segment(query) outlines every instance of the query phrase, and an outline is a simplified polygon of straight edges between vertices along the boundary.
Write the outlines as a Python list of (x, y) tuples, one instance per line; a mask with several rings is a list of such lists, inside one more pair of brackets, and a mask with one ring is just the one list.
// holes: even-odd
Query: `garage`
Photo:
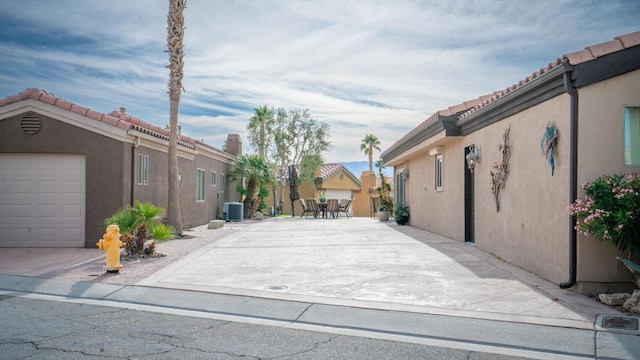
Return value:
[(85, 156), (74, 154), (13, 154), (1, 153), (0, 158), (0, 247), (84, 247), (85, 227)]

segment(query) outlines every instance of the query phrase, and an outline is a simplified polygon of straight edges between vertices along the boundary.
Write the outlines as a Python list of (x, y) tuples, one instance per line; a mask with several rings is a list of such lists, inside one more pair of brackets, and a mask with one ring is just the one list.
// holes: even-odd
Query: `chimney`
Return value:
[(226, 152), (232, 155), (241, 155), (242, 153), (242, 142), (239, 134), (228, 134), (228, 136), (226, 142)]
[(125, 119), (126, 113), (126, 107), (120, 107), (120, 119), (123, 120)]

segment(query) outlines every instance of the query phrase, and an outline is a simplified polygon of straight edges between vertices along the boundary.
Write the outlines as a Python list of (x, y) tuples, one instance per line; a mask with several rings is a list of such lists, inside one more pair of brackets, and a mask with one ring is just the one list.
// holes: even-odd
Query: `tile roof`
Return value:
[[(139, 119), (125, 113), (123, 108), (119, 111), (113, 111), (107, 114), (94, 111), (90, 109), (68, 101), (46, 91), (35, 88), (30, 88), (18, 94), (10, 96), (0, 100), (0, 106), (31, 99), (45, 103), (89, 118), (98, 121), (126, 130), (135, 130), (165, 140), (169, 140), (169, 130), (145, 122)], [(189, 148), (195, 149), (198, 142), (189, 137), (180, 134), (179, 144)]]
[(339, 170), (344, 168), (347, 172), (348, 171), (342, 164), (336, 163), (328, 163), (323, 165), (322, 165), (320, 169), (320, 173), (319, 177), (325, 179), (337, 173)]
[(563, 64), (576, 65), (622, 50), (640, 45), (640, 31), (615, 37), (614, 40), (594, 45), (588, 46), (582, 50), (566, 54), (556, 59), (524, 79), (504, 89), (472, 99), (436, 112), (410, 131), (384, 151), (382, 155), (384, 157), (390, 155), (394, 156), (399, 151), (403, 151), (401, 148), (409, 145), (408, 142), (414, 142), (421, 139), (424, 140), (424, 136), (430, 136), (424, 132), (430, 127), (442, 120), (443, 117), (456, 117), (460, 119), (464, 118), (489, 105), (520, 88), (524, 85), (558, 67)]
[(361, 184), (360, 180), (348, 169), (343, 165), (339, 163), (326, 163), (321, 166), (320, 171), (318, 178), (327, 179), (335, 175), (342, 170), (349, 176), (353, 178), (358, 184)]
[(585, 49), (563, 55), (547, 65), (519, 82), (499, 91), (495, 91), (492, 96), (479, 97), (481, 103), (471, 108), (460, 116), (461, 119), (473, 113), (521, 87), (527, 83), (564, 63), (572, 65), (577, 65), (625, 49), (640, 45), (640, 31), (632, 33), (618, 36), (613, 40), (606, 42), (585, 47)]

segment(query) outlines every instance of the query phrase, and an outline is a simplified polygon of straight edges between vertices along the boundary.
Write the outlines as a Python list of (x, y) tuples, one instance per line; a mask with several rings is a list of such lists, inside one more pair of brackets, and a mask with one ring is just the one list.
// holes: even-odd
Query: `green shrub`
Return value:
[(129, 254), (141, 254), (144, 250), (144, 243), (151, 237), (156, 240), (163, 241), (171, 240), (174, 236), (175, 232), (174, 228), (161, 222), (164, 213), (164, 209), (156, 206), (149, 202), (142, 203), (137, 200), (133, 206), (128, 206), (118, 211), (113, 215), (104, 221), (105, 228), (109, 225), (114, 224), (118, 225), (123, 236), (123, 240), (126, 244), (126, 249)]
[(173, 239), (175, 233), (175, 229), (173, 226), (166, 224), (160, 223), (152, 226), (151, 230), (152, 238), (159, 241), (167, 241)]
[(615, 174), (617, 175), (599, 177), (592, 183), (585, 183), (581, 186), (585, 191), (586, 195), (584, 199), (579, 199), (569, 205), (568, 209), (571, 215), (575, 215), (578, 219), (576, 230), (587, 236), (592, 235), (602, 241), (614, 244), (620, 251), (625, 252), (629, 255), (640, 253), (640, 174), (632, 174), (628, 176)]
[(114, 224), (118, 225), (121, 233), (133, 234), (142, 222), (142, 220), (137, 213), (133, 211), (129, 207), (120, 210), (104, 221), (103, 225), (105, 229), (109, 225)]

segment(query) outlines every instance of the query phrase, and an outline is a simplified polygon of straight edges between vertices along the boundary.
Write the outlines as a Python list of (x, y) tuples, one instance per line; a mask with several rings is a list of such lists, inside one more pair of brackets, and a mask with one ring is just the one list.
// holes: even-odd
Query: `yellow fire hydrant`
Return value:
[(98, 248), (105, 250), (106, 256), (106, 264), (103, 268), (108, 272), (117, 272), (124, 267), (120, 263), (120, 248), (125, 245), (120, 239), (119, 226), (114, 224), (107, 226), (106, 232), (97, 244)]

